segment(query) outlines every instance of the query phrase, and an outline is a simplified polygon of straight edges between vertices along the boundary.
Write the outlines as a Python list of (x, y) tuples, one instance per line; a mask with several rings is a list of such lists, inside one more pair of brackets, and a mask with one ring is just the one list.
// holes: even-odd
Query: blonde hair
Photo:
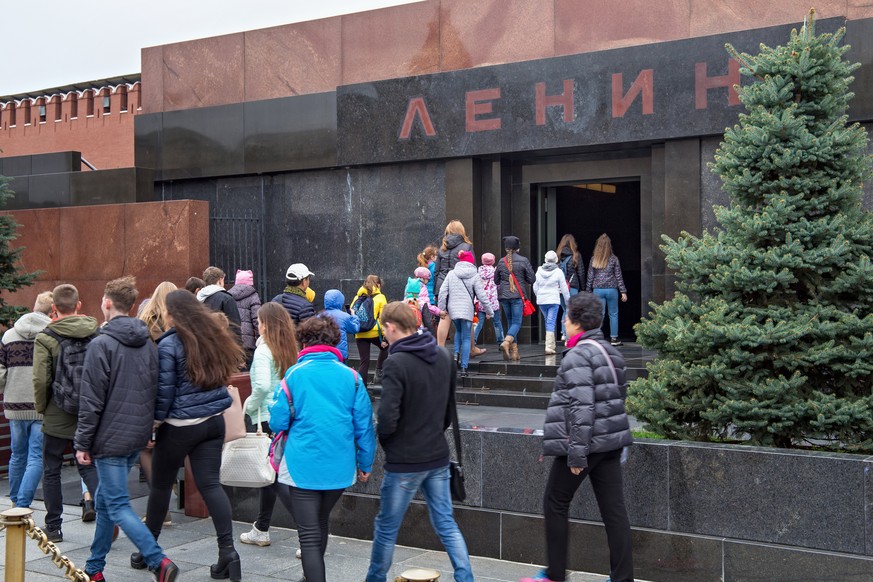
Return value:
[(438, 250), (435, 245), (427, 245), (423, 250), (418, 256), (417, 258), (419, 266), (428, 267), (429, 260), (434, 260), (437, 256)]
[(176, 285), (168, 280), (159, 284), (154, 291), (149, 301), (138, 316), (138, 318), (146, 323), (149, 332), (153, 340), (157, 340), (167, 329), (165, 320), (166, 316), (166, 298), (169, 293), (177, 289)]
[(46, 291), (37, 295), (34, 306), (33, 311), (47, 315), (50, 315), (52, 310), (53, 296), (52, 291)]
[(613, 255), (610, 237), (604, 233), (597, 239), (591, 263), (592, 267), (596, 269), (605, 269), (610, 258)]
[(571, 234), (565, 234), (561, 239), (555, 251), (560, 261), (561, 254), (564, 248), (569, 248), (572, 254), (572, 263), (575, 268), (577, 265), (577, 257), (578, 249), (575, 237)]
[(512, 256), (515, 249), (506, 249), (506, 261), (509, 272), (509, 288), (511, 292), (516, 292), (515, 278), (511, 275), (513, 275), (513, 260)]
[(260, 330), (263, 338), (272, 355), (275, 366), (280, 376), (284, 376), (288, 368), (296, 363), (299, 351), (296, 336), (295, 326), (287, 310), (280, 304), (273, 302), (268, 302), (259, 308), (257, 318), (264, 328)]
[(448, 250), (446, 239), (449, 235), (457, 235), (462, 237), (465, 243), (472, 244), (472, 242), (466, 234), (464, 226), (460, 220), (454, 219), (447, 224), (445, 230), (442, 245), (442, 250)]
[(372, 274), (367, 276), (362, 286), (366, 289), (368, 295), (373, 295), (378, 292), (381, 292), (382, 283), (381, 279), (378, 275)]

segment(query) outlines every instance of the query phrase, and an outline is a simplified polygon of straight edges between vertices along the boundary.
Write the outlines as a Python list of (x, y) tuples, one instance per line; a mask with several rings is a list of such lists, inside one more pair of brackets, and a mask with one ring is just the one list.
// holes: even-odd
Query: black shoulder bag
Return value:
[(456, 461), (450, 462), (450, 489), (452, 498), (457, 501), (463, 502), (466, 497), (463, 468), (461, 444), (461, 438), (455, 397), (452, 393), (450, 405), (452, 417), (453, 433), (456, 450)]

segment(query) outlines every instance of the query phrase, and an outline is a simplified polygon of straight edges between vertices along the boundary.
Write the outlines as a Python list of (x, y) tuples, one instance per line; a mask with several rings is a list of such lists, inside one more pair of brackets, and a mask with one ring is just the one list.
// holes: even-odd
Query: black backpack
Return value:
[(99, 334), (95, 333), (85, 338), (72, 338), (62, 336), (51, 330), (45, 328), (44, 332), (58, 341), (59, 349), (53, 381), (51, 385), (52, 398), (55, 404), (62, 410), (70, 414), (77, 415), (79, 407), (79, 389), (83, 373), (83, 365), (88, 344)]
[(360, 320), (360, 332), (364, 332), (372, 330), (376, 325), (376, 319), (374, 315), (374, 300), (372, 295), (364, 295), (356, 298), (351, 307), (351, 312)]
[(571, 285), (576, 274), (576, 269), (571, 263), (573, 256), (569, 255), (561, 261), (561, 267), (564, 274), (565, 280), (567, 281), (568, 287)]

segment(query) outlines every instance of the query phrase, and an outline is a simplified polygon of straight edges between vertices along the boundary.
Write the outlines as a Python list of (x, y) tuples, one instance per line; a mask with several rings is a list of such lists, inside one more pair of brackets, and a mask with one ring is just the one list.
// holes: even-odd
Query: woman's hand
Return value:
[(440, 311), (439, 317), (441, 318), (439, 319), (445, 319), (448, 315), (447, 311)]
[(382, 349), (384, 349), (388, 348), (389, 344), (387, 341), (382, 341), (380, 345)]
[(581, 474), (582, 473), (584, 469), (579, 467), (571, 467), (570, 470), (572, 474), (577, 476)]
[(622, 293), (621, 296), (621, 301), (623, 302), (627, 302), (628, 297), (626, 293)]
[(370, 474), (369, 472), (364, 472), (360, 470), (358, 470), (358, 476), (357, 474), (358, 481), (362, 483), (366, 483), (368, 481)]

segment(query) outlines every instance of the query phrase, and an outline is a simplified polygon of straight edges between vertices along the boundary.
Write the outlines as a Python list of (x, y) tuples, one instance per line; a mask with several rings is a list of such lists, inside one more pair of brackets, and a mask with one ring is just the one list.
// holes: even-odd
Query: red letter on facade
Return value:
[(417, 115), (420, 120), (421, 124), (427, 137), (433, 137), (437, 135), (425, 103), (423, 97), (416, 97), (409, 100), (407, 111), (401, 129), (399, 139), (409, 139), (411, 134), (412, 127)]
[(500, 98), (501, 92), (499, 88), (494, 88), (482, 90), (466, 92), (466, 132), (472, 132), (501, 129), (501, 118), (494, 118), (478, 119), (477, 116), (492, 113), (493, 107), (492, 101)]
[(701, 62), (695, 64), (695, 95), (696, 109), (706, 109), (708, 105), (707, 98), (707, 91), (712, 88), (723, 87), (728, 87), (728, 102), (729, 106), (740, 105), (740, 100), (734, 86), (740, 84), (740, 69), (739, 62), (734, 59), (729, 59), (728, 66), (728, 74), (723, 76), (707, 77), (707, 62)]
[(625, 95), (622, 95), (623, 87), (623, 78), (622, 73), (612, 74), (612, 118), (623, 117), (637, 96), (642, 92), (642, 113), (645, 115), (653, 114), (653, 69), (647, 69), (641, 71)]
[(568, 79), (564, 81), (563, 94), (546, 96), (545, 83), (536, 83), (536, 99), (535, 103), (536, 113), (536, 125), (545, 125), (545, 108), (551, 106), (559, 106), (563, 108), (563, 120), (568, 123), (574, 121), (574, 85), (573, 80)]

